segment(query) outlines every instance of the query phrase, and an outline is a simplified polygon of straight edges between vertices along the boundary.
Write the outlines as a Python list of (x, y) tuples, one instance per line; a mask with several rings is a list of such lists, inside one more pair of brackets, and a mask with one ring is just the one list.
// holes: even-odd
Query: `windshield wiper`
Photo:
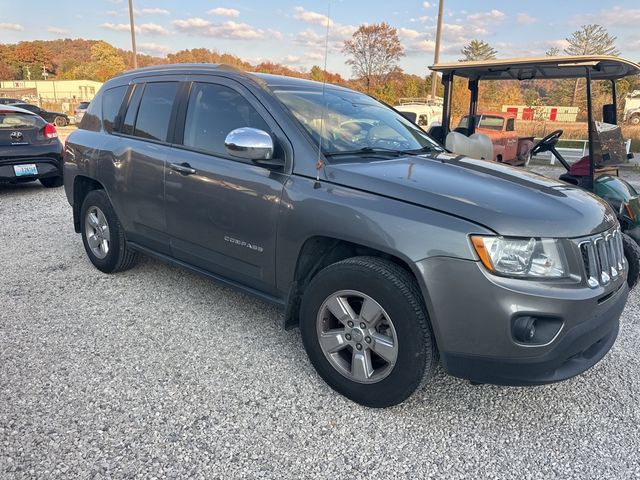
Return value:
[(324, 153), (325, 157), (330, 157), (348, 155), (385, 154), (392, 154), (398, 156), (408, 155), (415, 156), (421, 155), (435, 151), (441, 151), (441, 149), (428, 146), (417, 149), (404, 150), (398, 149), (389, 149), (381, 147), (364, 147), (360, 149), (351, 151), (340, 151)]

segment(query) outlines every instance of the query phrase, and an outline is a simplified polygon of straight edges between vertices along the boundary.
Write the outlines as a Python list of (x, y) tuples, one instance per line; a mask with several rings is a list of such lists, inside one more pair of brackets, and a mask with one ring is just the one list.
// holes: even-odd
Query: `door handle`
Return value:
[(196, 173), (196, 170), (191, 167), (188, 163), (176, 164), (178, 163), (171, 163), (169, 166), (171, 169), (182, 174), (183, 175), (191, 175)]

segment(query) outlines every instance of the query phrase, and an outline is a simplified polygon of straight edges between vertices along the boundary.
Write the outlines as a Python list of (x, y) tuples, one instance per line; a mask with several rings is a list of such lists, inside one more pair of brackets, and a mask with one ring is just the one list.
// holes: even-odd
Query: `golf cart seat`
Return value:
[(480, 134), (474, 134), (468, 137), (456, 131), (448, 133), (446, 140), (446, 148), (454, 153), (472, 158), (486, 160), (493, 160), (493, 145), (490, 138), (486, 135)]
[[(566, 182), (583, 187), (588, 186), (588, 180), (590, 173), (589, 168), (590, 158), (588, 155), (583, 157), (572, 165), (567, 173), (560, 175), (559, 179)], [(604, 174), (611, 174), (618, 175), (618, 169), (614, 167), (600, 167), (596, 166), (594, 170), (594, 175), (596, 176)]]

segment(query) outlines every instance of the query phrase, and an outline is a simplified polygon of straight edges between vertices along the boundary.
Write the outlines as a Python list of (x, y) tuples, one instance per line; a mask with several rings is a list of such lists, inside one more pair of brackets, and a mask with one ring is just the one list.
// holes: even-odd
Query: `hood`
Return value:
[(501, 235), (510, 236), (573, 238), (599, 233), (615, 225), (616, 219), (615, 215), (605, 202), (583, 189), (521, 169), (493, 162), (472, 159), (444, 153), (432, 156), (415, 156), (384, 160), (328, 164), (325, 170), (328, 181), (419, 205), (457, 216), (482, 225)]

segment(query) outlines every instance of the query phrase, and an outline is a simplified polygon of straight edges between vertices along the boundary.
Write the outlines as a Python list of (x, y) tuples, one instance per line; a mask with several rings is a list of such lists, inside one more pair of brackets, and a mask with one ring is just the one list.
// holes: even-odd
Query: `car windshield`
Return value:
[(324, 155), (328, 157), (376, 153), (385, 154), (439, 152), (444, 150), (420, 128), (395, 111), (372, 98), (366, 95), (355, 92), (327, 87), (324, 92), (317, 88), (283, 88), (279, 87), (274, 89), (274, 93), (288, 108), (320, 146)]
[(0, 111), (0, 129), (11, 129), (33, 127), (38, 125), (38, 120), (36, 116), (24, 113), (11, 111)]

